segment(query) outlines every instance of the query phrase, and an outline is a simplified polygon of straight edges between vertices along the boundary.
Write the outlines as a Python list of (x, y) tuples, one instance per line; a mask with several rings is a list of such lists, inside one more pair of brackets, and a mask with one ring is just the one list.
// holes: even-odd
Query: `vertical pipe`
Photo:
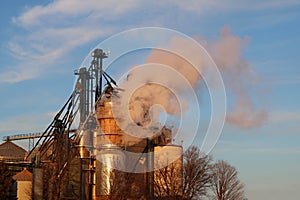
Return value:
[(86, 117), (86, 77), (87, 79), (86, 74), (87, 74), (86, 72), (86, 68), (80, 68), (79, 75), (81, 81), (80, 82), (81, 86), (80, 101), (80, 122), (83, 123), (85, 121)]
[(103, 77), (102, 67), (103, 55), (102, 57), (103, 53), (103, 52), (100, 48), (100, 67), (99, 65), (100, 69), (100, 83), (99, 84), (100, 88), (99, 92), (101, 95), (102, 91), (102, 75)]
[[(93, 101), (94, 99), (93, 94), (94, 90), (93, 92), (94, 88), (93, 83), (93, 78), (91, 75), (90, 80), (90, 90), (91, 88), (90, 96), (91, 94), (90, 103), (90, 110), (92, 111), (94, 107)], [(93, 74), (93, 69), (92, 72)]]
[(96, 86), (95, 91), (95, 100), (96, 102), (100, 94), (99, 91), (99, 87), (98, 83), (99, 79), (99, 75), (98, 64), (99, 66), (98, 58), (96, 61), (96, 49), (93, 53), (94, 58), (93, 59), (93, 68), (95, 75), (95, 88)]
[(149, 140), (147, 137), (147, 170), (146, 185), (147, 190), (149, 195), (149, 199), (153, 199), (154, 197), (154, 145), (152, 140)]
[(88, 70), (86, 73), (86, 113), (89, 114), (90, 110), (89, 111), (90, 97), (90, 75)]

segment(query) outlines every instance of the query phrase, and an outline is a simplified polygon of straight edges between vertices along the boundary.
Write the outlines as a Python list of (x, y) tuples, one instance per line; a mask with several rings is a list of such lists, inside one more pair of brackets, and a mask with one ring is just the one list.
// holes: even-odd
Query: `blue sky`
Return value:
[[(299, 91), (300, 81), (299, 53), (300, 39), (300, 2), (295, 0), (252, 1), (248, 0), (240, 1), (227, 0), (221, 1), (202, 0), (182, 1), (160, 1), (155, 3), (134, 0), (126, 1), (74, 1), (63, 0), (57, 1), (30, 1), (3, 1), (1, 6), (0, 37), (0, 90), (1, 94), (0, 105), (0, 132), (1, 136), (17, 133), (37, 132), (42, 131), (50, 122), (52, 116), (62, 105), (72, 91), (75, 77), (72, 72), (79, 67), (91, 48), (112, 35), (127, 29), (148, 26), (155, 26), (173, 29), (193, 37), (201, 37), (208, 41), (218, 40), (221, 29), (225, 26), (230, 27), (232, 35), (241, 38), (248, 38), (242, 50), (242, 56), (260, 76), (259, 84), (254, 88), (249, 89), (250, 95), (255, 94), (255, 105), (267, 111), (268, 115), (267, 120), (260, 126), (249, 129), (240, 128), (229, 123), (225, 124), (222, 134), (212, 153), (214, 160), (223, 159), (236, 166), (240, 173), (241, 180), (245, 183), (248, 199), (298, 199), (300, 195), (299, 189), (300, 169), (300, 123), (300, 95)], [(198, 145), (201, 139), (196, 139), (194, 144)], [(230, 94), (227, 101), (231, 103)]]

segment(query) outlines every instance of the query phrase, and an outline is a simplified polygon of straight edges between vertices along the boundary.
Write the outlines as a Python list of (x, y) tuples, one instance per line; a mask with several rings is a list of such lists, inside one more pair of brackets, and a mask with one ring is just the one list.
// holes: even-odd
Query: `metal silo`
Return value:
[(96, 155), (96, 190), (97, 196), (104, 196), (111, 195), (113, 187), (117, 187), (115, 185), (120, 183), (115, 183), (122, 177), (117, 177), (118, 175), (118, 170), (115, 169), (122, 169), (125, 165), (125, 155), (123, 151), (123, 149), (118, 146), (109, 144), (105, 145), (103, 145)]
[(113, 115), (112, 106), (112, 102), (113, 88), (108, 86), (109, 87), (106, 87), (101, 97), (100, 101), (97, 105), (97, 119), (101, 129), (97, 136), (97, 145), (99, 146), (104, 145), (109, 143), (121, 146), (123, 145), (123, 139), (122, 141), (123, 133), (119, 126), (118, 126), (116, 121)]

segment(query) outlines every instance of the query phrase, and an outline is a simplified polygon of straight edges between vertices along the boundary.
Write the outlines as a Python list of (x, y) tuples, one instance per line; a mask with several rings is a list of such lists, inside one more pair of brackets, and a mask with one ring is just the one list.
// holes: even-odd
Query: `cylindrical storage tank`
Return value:
[(97, 106), (97, 119), (99, 123), (101, 130), (101, 134), (97, 139), (98, 144), (105, 144), (105, 141), (109, 140), (111, 142), (108, 142), (116, 145), (121, 146), (122, 146), (123, 142), (122, 137), (123, 133), (119, 126), (118, 126), (116, 121), (113, 116), (112, 107), (111, 97), (109, 96), (110, 97), (103, 96), (103, 98), (107, 98), (100, 102)]
[(42, 200), (43, 198), (43, 169), (41, 168), (33, 168), (33, 199), (38, 200)]
[(119, 147), (115, 145), (108, 144), (101, 147), (101, 149), (97, 152), (96, 157), (96, 192), (97, 196), (102, 197), (106, 196), (111, 195), (113, 187), (119, 187), (116, 185), (122, 182), (122, 178), (121, 173), (118, 169), (120, 169), (124, 168), (125, 164), (125, 155), (122, 148)]
[(163, 193), (167, 188), (171, 190), (167, 192), (174, 198), (179, 198), (182, 194), (183, 179), (182, 175), (183, 165), (183, 156), (182, 158), (183, 151), (182, 146), (172, 145), (166, 145), (164, 146), (158, 146), (154, 147), (154, 182), (165, 183), (163, 184), (159, 184), (159, 187), (165, 187), (161, 188), (155, 187), (154, 192), (154, 196), (161, 196), (168, 195)]

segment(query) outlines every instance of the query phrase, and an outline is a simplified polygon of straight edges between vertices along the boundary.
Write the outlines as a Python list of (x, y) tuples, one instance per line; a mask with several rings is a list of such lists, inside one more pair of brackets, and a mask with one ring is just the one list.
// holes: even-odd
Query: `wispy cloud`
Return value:
[[(84, 3), (77, 1), (56, 1), (45, 6), (36, 6), (27, 10), (19, 16), (12, 19), (15, 25), (19, 26), (19, 28), (23, 29), (22, 34), (14, 35), (7, 44), (8, 53), (21, 64), (10, 66), (5, 66), (0, 75), (0, 83), (14, 83), (38, 77), (44, 74), (46, 70), (51, 70), (57, 61), (79, 46), (86, 44), (96, 39), (109, 35), (113, 33), (113, 28), (109, 25), (104, 25), (100, 19), (99, 13), (108, 14), (110, 9), (106, 6), (97, 6), (99, 1), (91, 1)], [(114, 6), (114, 14), (125, 12), (127, 5), (122, 7)], [(106, 16), (101, 15), (102, 18)], [(107, 5), (113, 5), (108, 3)]]
[[(231, 0), (226, 0), (221, 2), (213, 0), (193, 0), (188, 3), (179, 0), (171, 1), (162, 1), (153, 3), (148, 1), (128, 0), (120, 2), (116, 0), (105, 0), (100, 2), (96, 0), (87, 0), (83, 2), (79, 0), (59, 0), (43, 5), (39, 5), (28, 8), (22, 13), (12, 18), (12, 23), (21, 29), (20, 35), (13, 35), (7, 46), (10, 55), (21, 63), (14, 67), (6, 66), (4, 71), (0, 75), (0, 83), (3, 82), (13, 83), (37, 77), (41, 75), (47, 66), (53, 66), (56, 61), (76, 48), (97, 39), (99, 39), (125, 29), (127, 27), (140, 24), (151, 25), (156, 21), (162, 21), (162, 23), (169, 23), (163, 18), (167, 18), (167, 14), (159, 15), (155, 12), (147, 13), (147, 17), (145, 17), (144, 9), (158, 11), (165, 13), (174, 8), (179, 10), (183, 13), (187, 13), (195, 15), (204, 14), (210, 15), (214, 11), (218, 11), (231, 12), (243, 10), (258, 10), (280, 8), (290, 6), (298, 5), (299, 1), (290, 0), (286, 1), (283, 6), (281, 1), (266, 1), (268, 2), (252, 1), (234, 2)], [(151, 23), (148, 22), (151, 18)]]
[(0, 82), (14, 83), (34, 78), (44, 74), (47, 68), (55, 66), (55, 64), (60, 58), (79, 46), (87, 43), (95, 39), (106, 35), (111, 32), (109, 28), (103, 29), (83, 27), (72, 27), (68, 28), (54, 28), (42, 30), (23, 37), (16, 38), (8, 43), (9, 52), (15, 59), (19, 60), (20, 64), (12, 67), (6, 66), (7, 70), (0, 74)]
[[(71, 24), (73, 18), (73, 22), (82, 23), (82, 21), (77, 21), (76, 19), (77, 17), (102, 20), (110, 20), (129, 12), (137, 8), (141, 5), (140, 1), (135, 0), (131, 0), (123, 1), (122, 3), (116, 0), (111, 1), (105, 0), (100, 2), (96, 0), (87, 0), (83, 2), (79, 0), (58, 0), (48, 4), (44, 6), (36, 6), (29, 9), (25, 12), (19, 16), (13, 18), (13, 22), (25, 28), (35, 27), (40, 26), (44, 26), (46, 21), (48, 26), (51, 26), (64, 23), (68, 23)], [(54, 19), (49, 18), (49, 16), (55, 16)]]
[[(59, 21), (60, 23), (67, 19), (64, 18), (75, 18), (89, 15), (93, 18), (108, 20), (116, 19), (122, 15), (146, 7), (150, 9), (154, 8), (158, 9), (175, 6), (182, 10), (199, 13), (200, 12), (209, 12), (214, 9), (226, 11), (257, 10), (273, 9), (300, 5), (299, 1), (295, 0), (288, 0), (283, 3), (281, 0), (264, 1), (254, 0), (249, 0), (237, 2), (233, 0), (215, 1), (217, 0), (194, 0), (187, 2), (189, 3), (179, 0), (169, 0), (152, 3), (148, 1), (138, 0), (126, 0), (121, 3), (116, 0), (105, 0), (100, 3), (96, 0), (87, 0), (83, 2), (79, 0), (58, 0), (43, 6), (40, 5), (30, 8), (19, 16), (13, 18), (13, 22), (18, 24), (26, 28), (43, 25), (45, 22), (51, 23), (47, 25), (59, 23), (56, 19), (62, 19), (63, 21)], [(57, 16), (53, 19), (49, 19), (49, 16)]]
[(32, 66), (28, 67), (29, 65), (27, 64), (23, 64), (25, 65), (20, 65), (16, 67), (12, 67), (13, 69), (10, 68), (9, 70), (1, 73), (0, 76), (0, 83), (15, 83), (34, 78), (41, 74), (39, 69), (37, 68), (40, 66)]
[(49, 115), (45, 114), (33, 114), (29, 115), (28, 114), (24, 115), (20, 115), (5, 119), (0, 122), (0, 136), (3, 136), (11, 134), (24, 133), (34, 132), (39, 131), (43, 131), (46, 127), (50, 121), (51, 117)]
[(215, 0), (193, 0), (188, 2), (177, 0), (175, 1), (169, 1), (169, 3), (171, 3), (176, 4), (179, 8), (192, 12), (202, 12), (200, 13), (207, 12), (216, 11), (220, 12), (220, 11), (224, 12), (243, 11), (264, 11), (269, 9), (273, 9), (284, 8), (293, 6), (300, 5), (300, 2), (296, 0), (288, 0), (283, 3), (282, 0), (263, 1), (257, 0), (246, 0), (242, 1), (228, 0), (219, 1)]
[(79, 1), (74, 1), (62, 0), (53, 2), (44, 6), (36, 6), (29, 9), (20, 15), (12, 19), (13, 23), (21, 29), (22, 34), (14, 35), (7, 44), (8, 54), (21, 64), (9, 66), (5, 66), (0, 75), (0, 83), (14, 83), (42, 76), (51, 70), (55, 70), (56, 62), (73, 50), (79, 46), (84, 45), (98, 38), (104, 37), (113, 33), (113, 27), (103, 23), (104, 19), (119, 15), (135, 8), (131, 4), (127, 4), (112, 2), (101, 2), (101, 4), (97, 1), (87, 1), (83, 3)]

